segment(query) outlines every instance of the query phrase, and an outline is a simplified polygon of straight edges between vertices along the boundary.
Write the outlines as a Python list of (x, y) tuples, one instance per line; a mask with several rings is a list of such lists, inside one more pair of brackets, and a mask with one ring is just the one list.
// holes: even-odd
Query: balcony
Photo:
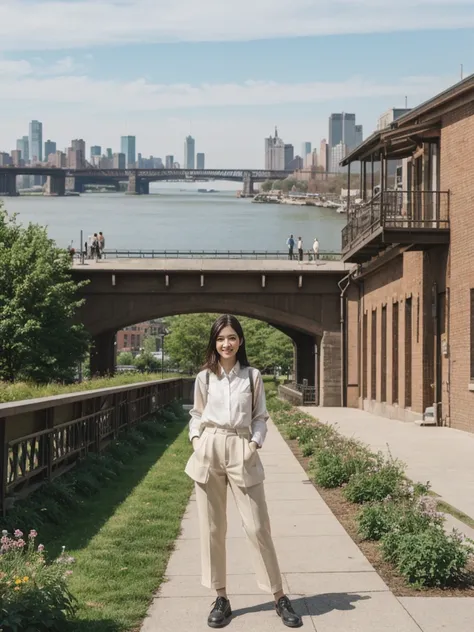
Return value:
[(348, 215), (348, 222), (342, 232), (342, 258), (344, 262), (363, 263), (368, 261), (390, 245), (397, 244), (410, 247), (417, 250), (422, 250), (430, 246), (449, 243), (449, 192), (433, 191), (407, 191), (392, 190), (381, 192)]

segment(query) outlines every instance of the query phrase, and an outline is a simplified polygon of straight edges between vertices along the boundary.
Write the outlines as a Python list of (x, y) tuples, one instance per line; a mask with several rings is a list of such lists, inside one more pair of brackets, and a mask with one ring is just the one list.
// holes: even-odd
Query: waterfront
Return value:
[[(237, 199), (235, 184), (231, 190), (212, 193), (197, 193), (198, 184), (188, 185), (169, 183), (160, 187), (155, 186), (149, 196), (129, 196), (119, 193), (89, 193), (76, 197), (57, 198), (53, 197), (30, 197), (2, 198), (8, 213), (17, 213), (20, 223), (33, 222), (48, 226), (48, 235), (64, 248), (73, 240), (75, 246), (79, 243), (80, 231), (84, 230), (84, 238), (95, 231), (103, 231), (106, 237), (106, 247), (114, 249), (175, 249), (190, 250), (205, 249), (236, 250), (245, 249), (284, 250), (290, 233), (303, 238), (305, 250), (310, 248), (314, 237), (318, 237), (321, 250), (341, 251), (341, 231), (347, 219), (331, 209), (277, 205), (255, 205), (248, 199)], [(205, 188), (220, 188), (222, 183), (208, 183)]]

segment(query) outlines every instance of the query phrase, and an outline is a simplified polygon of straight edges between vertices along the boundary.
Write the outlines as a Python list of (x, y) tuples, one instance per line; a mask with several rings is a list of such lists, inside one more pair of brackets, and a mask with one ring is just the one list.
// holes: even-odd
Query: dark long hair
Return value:
[(223, 314), (212, 324), (209, 341), (207, 348), (205, 363), (203, 368), (208, 369), (217, 375), (219, 362), (219, 355), (216, 348), (216, 341), (221, 331), (228, 326), (232, 327), (238, 336), (241, 343), (237, 352), (236, 357), (241, 366), (245, 367), (249, 366), (246, 349), (244, 332), (240, 323), (236, 317), (228, 314)]

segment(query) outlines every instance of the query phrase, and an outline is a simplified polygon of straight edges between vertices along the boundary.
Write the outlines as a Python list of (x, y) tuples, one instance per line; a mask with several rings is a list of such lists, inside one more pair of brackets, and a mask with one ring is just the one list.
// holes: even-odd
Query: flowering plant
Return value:
[(26, 539), (20, 530), (16, 530), (12, 536), (3, 530), (0, 545), (0, 632), (24, 632), (34, 630), (38, 632), (59, 631), (64, 627), (68, 617), (75, 613), (75, 602), (67, 586), (67, 578), (72, 572), (68, 567), (74, 562), (74, 558), (66, 554), (64, 546), (60, 556), (52, 563), (48, 564), (45, 558), (45, 548), (42, 544), (36, 545), (37, 532), (32, 529)]

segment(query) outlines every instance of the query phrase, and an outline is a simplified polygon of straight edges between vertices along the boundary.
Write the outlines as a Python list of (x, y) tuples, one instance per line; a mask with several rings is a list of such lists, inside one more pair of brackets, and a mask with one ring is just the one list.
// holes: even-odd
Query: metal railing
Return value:
[[(147, 258), (166, 259), (189, 258), (228, 259), (260, 259), (279, 260), (284, 259), (288, 260), (288, 250), (282, 251), (260, 250), (149, 250), (139, 249), (135, 250), (123, 249), (105, 249), (102, 254), (106, 258)], [(339, 260), (342, 253), (329, 251), (320, 251), (317, 258), (323, 260)], [(314, 255), (312, 251), (308, 250), (304, 252), (304, 260), (314, 260)], [(298, 260), (298, 254), (295, 248), (293, 255), (294, 260)]]
[(317, 387), (313, 386), (309, 386), (304, 384), (293, 383), (292, 385), (298, 392), (302, 393), (303, 397), (303, 404), (313, 405), (317, 405), (317, 395), (318, 391)]
[(342, 231), (342, 250), (346, 250), (357, 242), (362, 240), (379, 227), (391, 229), (413, 231), (449, 229), (449, 191), (394, 191), (382, 191), (366, 203), (353, 211), (348, 218), (348, 222)]
[(5, 512), (5, 500), (15, 494), (27, 494), (31, 488), (57, 477), (69, 470), (78, 458), (91, 451), (100, 452), (122, 431), (135, 425), (172, 401), (188, 395), (185, 379), (170, 379), (130, 385), (4, 404), (0, 404), (0, 515)]

